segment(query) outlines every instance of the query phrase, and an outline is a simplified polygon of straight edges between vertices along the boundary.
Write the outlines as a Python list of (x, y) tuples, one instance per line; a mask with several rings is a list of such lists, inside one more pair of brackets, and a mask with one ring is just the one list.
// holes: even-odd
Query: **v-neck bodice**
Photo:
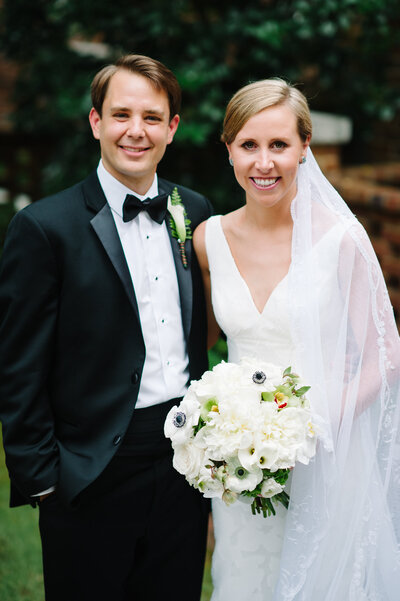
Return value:
[(272, 362), (286, 367), (292, 363), (294, 351), (289, 328), (288, 293), (288, 276), (284, 277), (273, 290), (261, 312), (257, 309), (247, 284), (238, 269), (223, 230), (220, 215), (208, 219), (206, 230), (206, 246), (211, 277), (212, 297), (213, 310), (218, 323), (227, 336), (229, 361), (237, 361), (244, 356), (262, 357), (266, 361)]

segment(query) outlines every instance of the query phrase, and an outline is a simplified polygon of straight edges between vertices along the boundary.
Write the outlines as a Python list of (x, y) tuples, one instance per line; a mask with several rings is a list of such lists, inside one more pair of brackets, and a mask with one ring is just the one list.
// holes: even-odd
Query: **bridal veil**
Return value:
[[(280, 573), (274, 601), (397, 601), (400, 589), (400, 389), (400, 341), (383, 276), (370, 242), (363, 228), (320, 170), (309, 149), (306, 163), (299, 166), (297, 195), (292, 204), (293, 229), (292, 248), (292, 263), (289, 275), (290, 312), (291, 328), (297, 351), (297, 366), (305, 382), (312, 385), (309, 395), (313, 410), (321, 419), (321, 440), (316, 457), (308, 466), (297, 465), (294, 471)], [(316, 284), (318, 253), (311, 250), (322, 237), (330, 235), (333, 240), (327, 251), (332, 254), (329, 282), (329, 299), (322, 299), (324, 287)]]

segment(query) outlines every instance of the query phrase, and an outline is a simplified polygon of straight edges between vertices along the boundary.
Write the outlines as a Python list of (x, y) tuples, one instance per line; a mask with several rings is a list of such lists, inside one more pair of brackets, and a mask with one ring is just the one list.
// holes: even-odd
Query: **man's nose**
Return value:
[(132, 137), (135, 138), (139, 138), (144, 137), (145, 134), (144, 129), (144, 124), (142, 119), (140, 118), (131, 118), (128, 123), (127, 134)]

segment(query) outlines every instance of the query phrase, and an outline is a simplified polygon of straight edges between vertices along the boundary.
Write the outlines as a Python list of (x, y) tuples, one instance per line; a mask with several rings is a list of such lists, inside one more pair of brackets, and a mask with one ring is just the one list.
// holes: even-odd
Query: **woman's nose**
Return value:
[(274, 167), (274, 162), (272, 157), (269, 152), (261, 152), (257, 158), (256, 165), (256, 167), (262, 171), (268, 171)]

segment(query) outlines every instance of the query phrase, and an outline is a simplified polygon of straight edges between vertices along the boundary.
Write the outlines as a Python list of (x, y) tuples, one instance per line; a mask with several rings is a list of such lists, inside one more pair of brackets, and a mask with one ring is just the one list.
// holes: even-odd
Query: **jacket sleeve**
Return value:
[(49, 398), (49, 375), (54, 348), (59, 282), (54, 254), (44, 229), (27, 209), (15, 216), (9, 227), (0, 267), (0, 417), (3, 429), (3, 441), (6, 454), (6, 461), (12, 483), (26, 498), (57, 483), (58, 465), (58, 449), (54, 434), (54, 424)]

